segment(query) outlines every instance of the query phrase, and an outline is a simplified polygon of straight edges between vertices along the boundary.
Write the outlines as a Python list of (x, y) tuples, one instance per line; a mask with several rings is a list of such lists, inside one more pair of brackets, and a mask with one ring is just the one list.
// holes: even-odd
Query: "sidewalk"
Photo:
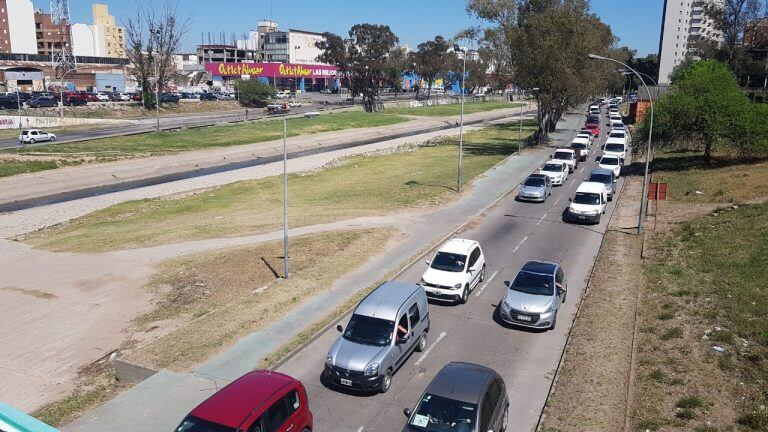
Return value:
[[(283, 140), (274, 140), (253, 144), (182, 152), (177, 154), (78, 166), (18, 175), (0, 179), (0, 211), (11, 211), (44, 203), (54, 203), (101, 193), (119, 191), (262, 164), (282, 159)], [(288, 139), (289, 158), (357, 146), (429, 132), (457, 128), (458, 117), (426, 117), (421, 119), (381, 127), (352, 129), (293, 137)], [(519, 107), (471, 114), (465, 116), (465, 126), (520, 115)]]
[[(343, 303), (351, 295), (403, 267), (418, 252), (428, 249), (436, 242), (452, 233), (463, 224), (471, 220), (507, 193), (549, 157), (549, 149), (527, 149), (522, 156), (513, 155), (484, 174), (461, 199), (434, 213), (413, 217), (405, 228), (407, 238), (392, 248), (375, 257), (355, 271), (341, 278), (327, 291), (305, 301), (281, 319), (261, 330), (243, 338), (231, 347), (200, 366), (193, 373), (179, 373), (163, 370), (114, 399), (65, 427), (64, 431), (109, 431), (122, 432), (171, 430), (191, 408), (230, 381), (249, 371), (265, 357)], [(568, 116), (558, 125), (560, 130), (552, 135), (553, 142), (561, 143), (570, 139), (582, 116), (577, 114)]]

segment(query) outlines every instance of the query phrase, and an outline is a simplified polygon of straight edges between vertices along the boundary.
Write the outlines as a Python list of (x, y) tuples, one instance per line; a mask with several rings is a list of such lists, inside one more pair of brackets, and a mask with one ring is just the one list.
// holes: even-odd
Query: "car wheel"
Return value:
[(50, 139), (51, 143), (52, 142), (56, 141), (56, 137), (55, 136), (51, 136)]
[(418, 344), (416, 348), (417, 353), (418, 352), (422, 352), (426, 348), (427, 342), (427, 337), (426, 332), (421, 334), (421, 336)]
[(481, 275), (480, 273), (479, 281), (482, 282), (484, 281), (486, 272), (486, 268), (485, 264), (484, 264), (481, 270)]
[(562, 303), (564, 303), (566, 302), (567, 294), (567, 287), (566, 285), (563, 292)]
[(508, 425), (508, 404), (505, 408), (502, 421), (502, 425), (500, 431), (501, 432), (506, 432)]
[(613, 201), (613, 197), (612, 195), (608, 197), (608, 200), (609, 202)]
[(33, 144), (37, 141), (33, 138), (31, 138), (29, 141), (30, 144)]
[(381, 393), (385, 393), (390, 389), (391, 385), (392, 373), (391, 369), (388, 369), (382, 379), (380, 386), (380, 391)]
[(459, 302), (461, 303), (459, 304), (466, 304), (467, 302), (469, 293), (468, 286), (465, 286), (464, 291), (463, 289), (462, 295)]
[(556, 311), (552, 322), (548, 330), (554, 330), (556, 327), (557, 317), (557, 313)]

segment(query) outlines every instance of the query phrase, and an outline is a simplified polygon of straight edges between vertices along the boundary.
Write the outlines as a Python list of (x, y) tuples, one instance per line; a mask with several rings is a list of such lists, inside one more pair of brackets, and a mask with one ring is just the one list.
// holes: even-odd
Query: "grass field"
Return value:
[(171, 323), (172, 329), (166, 335), (131, 350), (126, 354), (129, 359), (154, 368), (188, 369), (236, 340), (268, 324), (319, 292), (326, 291), (336, 279), (360, 266), (371, 256), (381, 252), (383, 248), (397, 232), (389, 229), (370, 229), (316, 234), (291, 239), (291, 277), (287, 280), (278, 280), (282, 267), (282, 241), (278, 241), (187, 257), (168, 262), (161, 267), (153, 285), (166, 287), (167, 293), (152, 311), (137, 319), (137, 332), (154, 331)]
[[(80, 218), (64, 226), (35, 233), (26, 240), (35, 246), (50, 250), (92, 252), (132, 248), (201, 239), (271, 232), (282, 227), (282, 177), (272, 177), (258, 180), (235, 183), (177, 199), (155, 199), (122, 203)], [(290, 226), (297, 227), (363, 216), (385, 214), (399, 209), (439, 204), (455, 198), (456, 154), (457, 138), (445, 139), (434, 145), (386, 155), (352, 157), (323, 170), (289, 176)], [(466, 134), (463, 180), (466, 184), (517, 150), (517, 124), (510, 124), (491, 127)]]
[(53, 161), (8, 161), (0, 160), (0, 177), (5, 177), (25, 173), (29, 173), (53, 169), (58, 168), (59, 165)]
[[(768, 159), (748, 159), (738, 158), (726, 155), (717, 155), (710, 165), (705, 165), (701, 153), (676, 153), (658, 152), (653, 162), (653, 179), (668, 183), (670, 187), (668, 191), (670, 198), (678, 202), (708, 202), (712, 203), (745, 202), (765, 195), (768, 188)], [(702, 195), (693, 193), (696, 191), (704, 192)]]
[[(23, 154), (41, 154), (72, 155), (102, 157), (127, 157), (165, 154), (183, 151), (216, 147), (225, 147), (279, 139), (283, 136), (283, 122), (279, 120), (267, 120), (231, 125), (224, 125), (179, 131), (172, 131), (103, 139), (67, 144), (44, 145), (11, 150), (7, 152)], [(297, 118), (288, 120), (288, 136), (294, 136), (349, 129), (382, 126), (404, 122), (406, 118), (385, 114), (372, 114), (355, 111), (334, 113), (311, 118)]]
[[(385, 110), (386, 114), (417, 116), (450, 116), (459, 115), (460, 111), (460, 104), (449, 104), (447, 105), (438, 105), (409, 108), (390, 108)], [(501, 102), (492, 101), (488, 102), (465, 102), (464, 113), (469, 114), (500, 109), (506, 109), (518, 107), (522, 104), (517, 103)]]

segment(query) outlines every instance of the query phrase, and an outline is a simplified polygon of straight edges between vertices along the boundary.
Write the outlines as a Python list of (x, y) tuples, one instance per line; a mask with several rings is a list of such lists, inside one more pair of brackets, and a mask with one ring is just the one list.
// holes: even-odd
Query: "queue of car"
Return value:
[[(469, 239), (454, 238), (441, 245), (429, 261), (419, 283), (400, 281), (389, 281), (379, 286), (357, 304), (345, 325), (336, 325), (340, 334), (330, 346), (323, 366), (322, 379), (327, 386), (345, 391), (373, 394), (387, 392), (397, 371), (414, 353), (426, 350), (430, 328), (429, 302), (466, 304), (470, 293), (485, 279), (486, 258), (479, 242)], [(295, 431), (307, 432), (313, 429), (313, 419), (303, 384), (286, 375), (269, 371), (255, 371), (247, 374), (222, 389), (192, 410), (177, 427), (176, 432)], [(497, 372), (485, 366), (462, 362), (450, 362), (441, 369), (426, 387), (413, 408), (404, 408), (407, 419), (403, 431), (506, 431), (510, 403), (504, 380)], [(513, 326), (547, 330), (555, 329), (559, 310), (567, 299), (568, 281), (564, 268), (558, 262), (543, 259), (526, 261), (511, 282), (505, 282), (506, 289), (495, 311), (503, 322)], [(615, 185), (627, 149), (626, 130), (608, 133), (612, 146), (604, 146), (599, 168), (592, 170), (586, 180), (579, 185), (566, 211), (567, 218), (575, 221), (599, 223), (609, 201), (615, 196)], [(574, 138), (570, 148), (557, 150), (538, 172), (529, 176), (521, 185), (517, 197), (521, 201), (543, 201), (552, 194), (552, 187), (563, 183), (576, 169), (580, 160), (585, 160), (597, 134), (590, 128)], [(614, 163), (618, 165), (619, 171), (612, 169)]]

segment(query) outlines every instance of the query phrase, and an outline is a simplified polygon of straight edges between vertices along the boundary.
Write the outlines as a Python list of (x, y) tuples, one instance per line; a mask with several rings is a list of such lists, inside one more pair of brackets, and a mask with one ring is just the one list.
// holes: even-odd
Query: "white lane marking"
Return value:
[(475, 295), (478, 297), (482, 294), (484, 290), (498, 273), (498, 269), (488, 278)]
[(584, 171), (584, 167), (583, 164), (579, 170), (580, 173)]
[(513, 250), (512, 252), (515, 253), (519, 250), (522, 245), (527, 241), (528, 237), (529, 236), (527, 236), (523, 238), (519, 243)]
[(358, 432), (362, 432), (364, 429), (365, 428), (361, 426), (357, 431)]
[(547, 214), (548, 213), (544, 213), (537, 223), (536, 225), (539, 226), (544, 219), (546, 218)]
[(446, 332), (441, 332), (437, 339), (433, 342), (421, 356), (416, 361), (414, 365), (419, 366), (421, 362), (423, 362), (426, 358), (436, 346), (447, 334)]
[(553, 205), (556, 205), (562, 197), (558, 197), (553, 203)]

